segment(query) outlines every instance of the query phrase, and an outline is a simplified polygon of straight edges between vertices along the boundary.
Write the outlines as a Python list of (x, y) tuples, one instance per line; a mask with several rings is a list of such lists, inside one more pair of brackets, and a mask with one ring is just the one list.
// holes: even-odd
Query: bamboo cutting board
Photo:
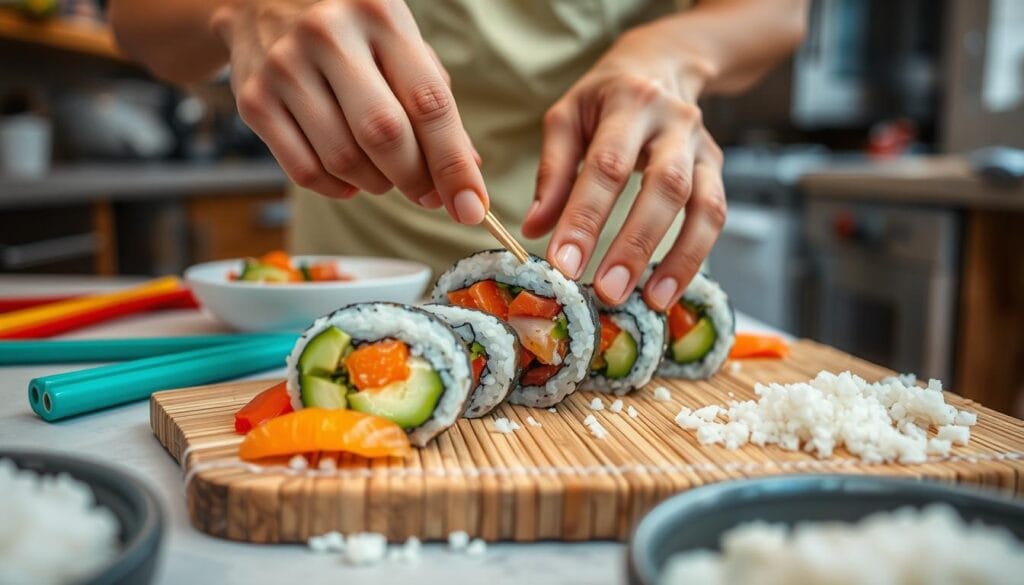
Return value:
[[(331, 530), (384, 532), (392, 541), (408, 538), (441, 539), (457, 529), (493, 541), (624, 539), (647, 510), (674, 493), (716, 481), (788, 473), (848, 473), (879, 474), (989, 485), (1020, 494), (1024, 489), (1024, 423), (954, 395), (946, 399), (954, 405), (979, 412), (969, 446), (955, 448), (953, 457), (918, 465), (866, 464), (841, 451), (831, 460), (819, 460), (808, 454), (751, 446), (731, 452), (719, 446), (699, 446), (693, 433), (679, 428), (672, 420), (680, 408), (752, 398), (755, 382), (805, 382), (822, 369), (838, 372), (848, 369), (873, 382), (892, 372), (814, 342), (800, 341), (785, 361), (755, 360), (743, 362), (740, 369), (726, 368), (708, 382), (658, 380), (623, 400), (641, 413), (637, 418), (607, 410), (611, 400), (603, 395), (607, 409), (593, 413), (609, 433), (606, 439), (595, 439), (582, 422), (596, 393), (579, 391), (556, 408), (557, 412), (506, 405), (486, 418), (463, 421), (405, 460), (369, 461), (342, 454), (335, 472), (318, 471), (315, 457), (309, 471), (295, 471), (282, 463), (261, 467), (240, 462), (236, 452), (242, 438), (233, 433), (233, 414), (254, 395), (277, 381), (246, 382), (155, 393), (151, 400), (151, 425), (159, 440), (184, 468), (189, 513), (195, 527), (215, 536), (253, 542), (299, 542)], [(511, 435), (495, 432), (493, 420), (504, 415), (522, 427)], [(660, 384), (672, 389), (671, 401), (654, 401), (652, 390)], [(527, 424), (528, 415), (541, 424), (537, 427)]]

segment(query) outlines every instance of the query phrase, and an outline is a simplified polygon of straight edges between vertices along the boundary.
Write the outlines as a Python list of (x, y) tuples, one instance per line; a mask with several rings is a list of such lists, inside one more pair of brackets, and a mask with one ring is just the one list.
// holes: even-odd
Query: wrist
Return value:
[(716, 63), (702, 50), (698, 43), (680, 30), (679, 23), (675, 16), (670, 16), (636, 28), (626, 33), (640, 41), (652, 45), (652, 54), (663, 63), (662, 68), (670, 78), (681, 99), (696, 102), (708, 86), (718, 77), (719, 69)]

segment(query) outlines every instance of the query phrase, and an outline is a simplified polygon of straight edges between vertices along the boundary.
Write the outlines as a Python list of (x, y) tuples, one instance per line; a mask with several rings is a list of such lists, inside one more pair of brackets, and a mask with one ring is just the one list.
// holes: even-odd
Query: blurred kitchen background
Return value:
[[(740, 310), (795, 335), (816, 339), (901, 371), (939, 378), (968, 396), (1006, 412), (1024, 410), (1024, 182), (1024, 97), (1024, 0), (816, 0), (806, 41), (794, 58), (746, 96), (704, 102), (708, 127), (727, 151), (725, 178), (731, 214), (709, 264)], [(239, 120), (225, 79), (189, 91), (160, 84), (120, 55), (103, 20), (103, 2), (91, 0), (0, 0), (0, 273), (167, 274), (204, 260), (254, 255), (282, 246), (289, 212), (284, 197), (285, 178), (259, 140)]]

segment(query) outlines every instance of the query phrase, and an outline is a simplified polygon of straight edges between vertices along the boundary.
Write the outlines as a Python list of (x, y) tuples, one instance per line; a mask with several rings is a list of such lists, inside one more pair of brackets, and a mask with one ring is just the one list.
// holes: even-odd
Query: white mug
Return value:
[(49, 119), (33, 114), (19, 114), (11, 116), (0, 117), (0, 174), (21, 177), (38, 177), (46, 174), (49, 168), (51, 156), (51, 127)]

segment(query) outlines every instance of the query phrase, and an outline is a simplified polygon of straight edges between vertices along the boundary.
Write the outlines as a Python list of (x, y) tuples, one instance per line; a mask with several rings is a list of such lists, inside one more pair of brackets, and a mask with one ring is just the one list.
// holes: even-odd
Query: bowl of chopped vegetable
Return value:
[(5, 502), (0, 508), (0, 583), (142, 584), (150, 582), (156, 569), (163, 529), (163, 515), (156, 498), (150, 489), (132, 475), (96, 462), (60, 454), (38, 451), (0, 450), (0, 482)]
[(260, 257), (209, 262), (192, 266), (185, 271), (184, 278), (203, 309), (234, 329), (244, 331), (283, 331), (303, 329), (318, 317), (350, 303), (373, 301), (388, 301), (400, 303), (414, 303), (420, 300), (431, 276), (430, 268), (418, 262), (390, 258), (343, 256), (289, 256), (282, 252), (271, 252)]
[(658, 505), (639, 522), (627, 548), (628, 581), (634, 585), (675, 585), (685, 583), (877, 583), (1014, 583), (1024, 568), (1024, 505), (990, 490), (906, 479), (845, 475), (777, 476), (719, 483), (684, 492)]

